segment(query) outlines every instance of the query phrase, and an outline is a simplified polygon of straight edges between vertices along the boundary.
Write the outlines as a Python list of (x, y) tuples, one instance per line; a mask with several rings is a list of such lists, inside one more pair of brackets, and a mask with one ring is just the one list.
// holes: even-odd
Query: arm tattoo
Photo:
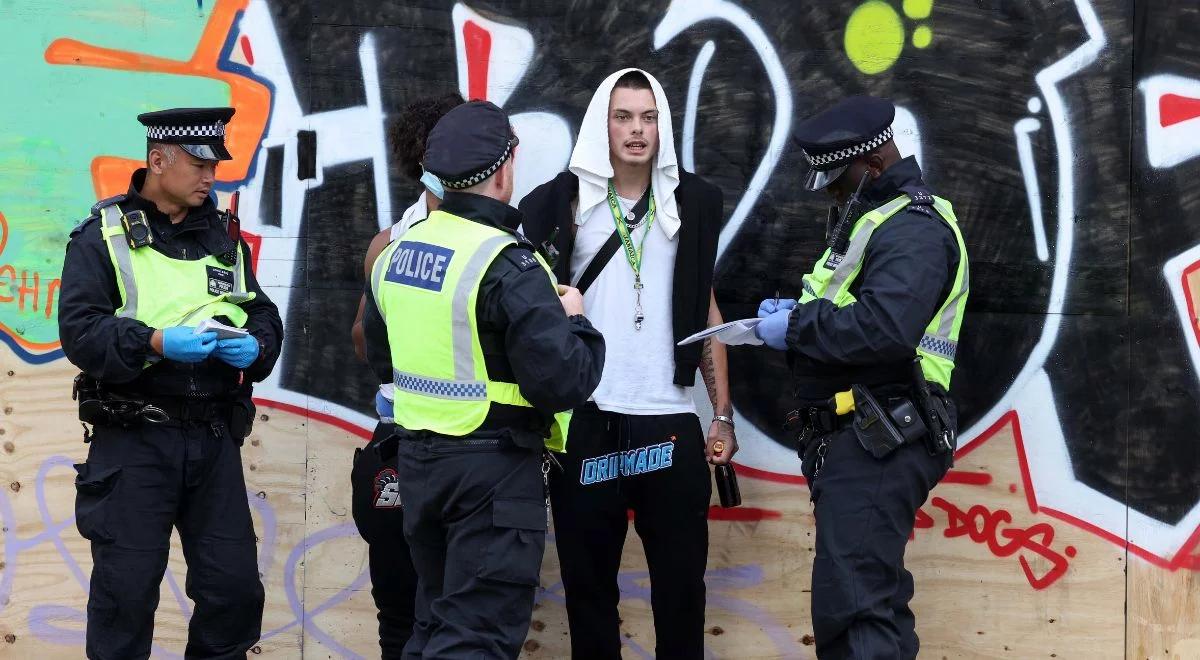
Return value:
[(703, 344), (700, 366), (700, 370), (711, 402), (715, 408), (717, 401), (717, 387), (715, 370), (712, 352), (712, 339), (706, 339)]

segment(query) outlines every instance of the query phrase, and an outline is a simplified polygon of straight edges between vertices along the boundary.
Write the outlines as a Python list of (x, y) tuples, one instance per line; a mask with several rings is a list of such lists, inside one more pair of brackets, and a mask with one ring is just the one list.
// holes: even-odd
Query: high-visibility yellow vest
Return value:
[(193, 326), (204, 320), (224, 315), (237, 327), (245, 326), (247, 314), (239, 305), (254, 299), (255, 294), (245, 290), (247, 256), (239, 243), (237, 264), (231, 267), (222, 263), (212, 254), (196, 260), (174, 259), (150, 247), (131, 248), (126, 238), (126, 231), (121, 221), (122, 212), (116, 203), (100, 209), (101, 232), (113, 265), (122, 304), (115, 313), (118, 317), (135, 319), (157, 329), (179, 326)]
[[(382, 252), (373, 264), (371, 285), (375, 301), (386, 324), (394, 377), (394, 422), (407, 430), (426, 430), (448, 436), (467, 436), (483, 423), (493, 403), (533, 407), (520, 393), (518, 385), (489, 379), (477, 329), (476, 302), (485, 272), (505, 247), (518, 242), (512, 234), (438, 210), (408, 230)], [(554, 451), (565, 451), (569, 411), (556, 414), (546, 446)], [(547, 273), (547, 285), (556, 291), (556, 281), (540, 254), (537, 258)]]
[[(969, 290), (968, 260), (966, 248), (951, 205), (947, 200), (934, 196), (934, 209), (953, 231), (959, 250), (959, 260), (951, 291), (927, 326), (924, 334), (915, 350), (922, 357), (921, 368), (927, 380), (938, 383), (949, 390), (960, 330)], [(838, 307), (844, 307), (857, 302), (850, 290), (861, 269), (867, 245), (873, 233), (885, 222), (908, 206), (911, 200), (907, 195), (903, 195), (865, 214), (857, 220), (851, 232), (848, 246), (842, 259), (831, 259), (831, 249), (826, 250), (812, 271), (803, 277), (803, 292), (798, 302), (802, 304), (821, 298), (831, 301)]]

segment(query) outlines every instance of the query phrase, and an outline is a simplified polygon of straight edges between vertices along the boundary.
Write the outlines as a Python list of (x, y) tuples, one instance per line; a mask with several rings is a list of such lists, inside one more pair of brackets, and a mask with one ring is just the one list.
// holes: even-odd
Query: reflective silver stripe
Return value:
[(453, 323), (452, 332), (455, 373), (456, 380), (460, 382), (472, 381), (475, 377), (475, 368), (473, 350), (474, 344), (471, 317), (469, 307), (470, 295), (475, 289), (483, 270), (490, 264), (492, 255), (503, 245), (516, 242), (514, 238), (508, 235), (498, 235), (483, 241), (472, 255), (460, 275), (452, 303), (452, 313)]
[(824, 291), (823, 298), (832, 302), (845, 283), (858, 268), (864, 255), (868, 243), (880, 221), (875, 219), (875, 215), (885, 219), (909, 204), (911, 200), (906, 196), (902, 196), (864, 215), (858, 222), (868, 223), (854, 235), (845, 255), (836, 268)]
[[(955, 295), (947, 300), (942, 307), (935, 332), (936, 338), (949, 342), (953, 327), (953, 323), (966, 299), (969, 289), (969, 271), (966, 267), (966, 255), (960, 254), (958, 268), (962, 273), (962, 281)], [(953, 212), (949, 205), (942, 200), (935, 199), (934, 204), (935, 209), (952, 228), (956, 236), (956, 245), (960, 242)]]
[(874, 221), (869, 221), (855, 236), (852, 240), (843, 259), (838, 265), (825, 289), (822, 297), (827, 300), (834, 301), (838, 293), (851, 275), (858, 267), (863, 257), (867, 244), (877, 225)]
[[(963, 271), (962, 284), (957, 293), (945, 303), (941, 311), (936, 331), (937, 336), (948, 339), (951, 333), (954, 321), (958, 314), (960, 307), (966, 299), (969, 288), (969, 271)], [(960, 255), (960, 263), (962, 258)]]
[(396, 389), (435, 398), (465, 401), (487, 400), (487, 387), (485, 382), (474, 380), (447, 380), (431, 378), (414, 374), (393, 370), (394, 385)]
[(395, 424), (395, 420), (394, 417), (384, 417), (382, 416), (378, 418), (380, 422), (386, 424)]
[(125, 236), (124, 228), (120, 220), (122, 213), (116, 204), (102, 208), (101, 213), (102, 228), (119, 228), (119, 233), (114, 232), (106, 237), (110, 249), (117, 262), (118, 274), (121, 280), (125, 295), (122, 310), (116, 315), (123, 318), (135, 318), (137, 313), (138, 299), (138, 292), (132, 266), (131, 251)]
[(926, 353), (954, 361), (958, 343), (942, 337), (925, 334), (920, 341), (918, 348)]
[[(385, 249), (378, 258), (373, 266), (371, 281), (371, 289), (377, 308), (382, 318), (384, 315), (384, 311), (383, 307), (380, 303), (380, 288), (384, 273), (387, 269), (394, 254), (394, 250)], [(387, 258), (384, 258), (385, 254)]]

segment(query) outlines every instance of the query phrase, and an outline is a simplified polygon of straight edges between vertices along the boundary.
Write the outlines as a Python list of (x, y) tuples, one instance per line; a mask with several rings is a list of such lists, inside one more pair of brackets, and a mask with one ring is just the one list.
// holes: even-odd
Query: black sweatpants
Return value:
[(702, 658), (708, 537), (707, 514), (711, 492), (711, 476), (705, 457), (705, 443), (696, 414), (644, 416), (604, 412), (589, 404), (575, 412), (570, 429), (566, 456), (558, 455), (563, 470), (551, 469), (551, 496), (556, 542), (565, 592), (573, 658), (620, 659), (617, 573), (628, 528), (628, 510), (634, 511), (634, 526), (644, 545), (651, 583), (651, 597), (656, 635), (656, 657), (665, 659)]
[(813, 481), (813, 467), (819, 439), (812, 441), (806, 451), (801, 471), (808, 477), (815, 507), (816, 549), (812, 575), (811, 605), (817, 656), (822, 659), (888, 660), (916, 658), (919, 647), (914, 615), (908, 604), (914, 593), (913, 577), (903, 564), (905, 549), (914, 528), (916, 511), (950, 467), (951, 453), (931, 457), (923, 443), (906, 444), (879, 460), (862, 448), (850, 426), (828, 436), (826, 456), (818, 476)]
[(265, 594), (258, 573), (255, 538), (244, 481), (239, 446), (230, 436), (224, 422), (173, 422), (128, 428), (96, 426), (86, 463), (76, 465), (76, 521), (80, 534), (91, 541), (93, 565), (87, 611), (86, 654), (94, 660), (126, 660), (149, 658), (161, 580), (166, 569), (172, 526), (178, 528), (187, 565), (185, 592), (194, 601), (185, 658), (243, 658), (259, 638)]
[(418, 578), (414, 632), (404, 651), (404, 658), (516, 658), (528, 632), (544, 549), (547, 518), (540, 449), (517, 449), (498, 439), (470, 436), (462, 438), (401, 439), (398, 450), (400, 495), (405, 507), (404, 530)]
[(396, 466), (396, 439), (391, 437), (394, 425), (379, 423), (371, 440), (365, 447), (355, 449), (351, 478), (352, 488), (352, 514), (360, 535), (368, 544), (368, 556), (373, 598), (377, 608), (379, 640), (382, 660), (396, 660), (402, 657), (404, 647), (412, 634), (417, 577), (403, 533), (403, 509), (399, 494), (399, 482)]

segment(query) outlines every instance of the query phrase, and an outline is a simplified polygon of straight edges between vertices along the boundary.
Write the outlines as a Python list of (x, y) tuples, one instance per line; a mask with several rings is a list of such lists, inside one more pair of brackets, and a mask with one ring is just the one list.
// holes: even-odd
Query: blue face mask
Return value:
[(423, 185), (436, 197), (440, 200), (444, 198), (445, 191), (441, 182), (436, 176), (429, 172), (424, 170), (420, 180)]

